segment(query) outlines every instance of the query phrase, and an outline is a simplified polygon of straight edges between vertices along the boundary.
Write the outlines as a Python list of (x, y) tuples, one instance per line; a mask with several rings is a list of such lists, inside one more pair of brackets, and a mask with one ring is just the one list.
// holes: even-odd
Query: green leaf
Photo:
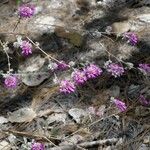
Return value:
[(19, 5), (21, 0), (16, 0), (16, 4)]

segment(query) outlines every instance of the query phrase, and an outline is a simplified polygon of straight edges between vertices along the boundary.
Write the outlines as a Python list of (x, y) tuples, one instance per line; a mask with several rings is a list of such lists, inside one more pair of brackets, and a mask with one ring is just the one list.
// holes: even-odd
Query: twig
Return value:
[[(62, 150), (72, 150), (76, 148), (77, 147), (83, 149), (87, 148), (101, 145), (108, 144), (112, 145), (117, 143), (119, 139), (117, 138), (111, 138), (113, 139), (100, 140), (88, 142), (85, 142), (78, 144), (75, 145), (75, 144), (70, 145), (72, 144), (65, 145), (58, 147)], [(54, 147), (55, 148), (51, 148), (51, 150), (58, 150), (58, 148)]]
[[(51, 73), (45, 72), (21, 72), (19, 73), (13, 73), (13, 75), (21, 75), (19, 76), (28, 75), (49, 75)], [(8, 75), (6, 73), (2, 73), (2, 75)]]
[[(139, 141), (143, 140), (144, 136), (148, 133), (149, 133), (150, 130), (150, 127), (147, 127), (145, 130), (140, 133), (140, 134), (142, 134), (142, 136), (138, 138), (137, 138), (137, 136), (135, 138), (130, 140), (131, 141), (123, 145), (123, 148), (125, 148), (125, 146), (129, 145), (135, 142), (139, 142)], [(122, 148), (119, 147), (116, 147), (117, 148), (117, 150), (122, 150)], [(143, 133), (143, 134), (142, 133)]]
[(87, 128), (88, 126), (88, 128), (97, 123), (104, 119), (114, 116), (116, 114), (112, 114), (112, 115), (106, 117), (100, 118), (102, 119), (97, 120), (94, 122), (84, 127), (82, 127), (74, 132), (70, 135), (67, 136), (63, 139), (66, 139), (71, 136), (77, 133), (85, 128)]
[(60, 143), (61, 141), (61, 139), (50, 137), (48, 138), (44, 136), (38, 135), (36, 134), (35, 136), (33, 133), (23, 132), (12, 130), (3, 130), (3, 132), (7, 134), (7, 132), (11, 133), (15, 135), (23, 136), (36, 139), (40, 140), (44, 140), (46, 142), (50, 142), (51, 140), (51, 144), (52, 142), (54, 146), (57, 146), (53, 143)]
[(0, 34), (4, 34), (17, 35), (27, 35), (25, 33), (21, 33), (11, 32), (0, 32)]
[(21, 18), (19, 18), (13, 30), (13, 33), (15, 31), (17, 27), (20, 22)]
[(58, 147), (50, 148), (50, 150), (56, 150), (60, 150), (60, 149), (63, 150), (73, 150), (77, 147), (74, 145), (63, 145), (65, 146), (60, 146), (59, 145), (59, 149), (58, 148)]
[(9, 2), (9, 0), (5, 0), (1, 2), (0, 3), (0, 7)]
[(117, 143), (119, 139), (117, 138), (114, 138), (110, 139), (100, 140), (89, 142), (85, 142), (78, 145), (85, 148), (92, 147), (99, 145), (103, 145), (109, 143), (110, 145), (115, 144)]
[(109, 118), (118, 114), (113, 114), (111, 115), (110, 115), (106, 117), (104, 117), (88, 125), (88, 127), (90, 127), (95, 124), (101, 121), (101, 120)]
[(26, 37), (31, 43), (43, 53), (49, 58), (52, 60), (57, 61), (55, 62), (62, 63), (56, 59), (48, 54), (35, 43), (28, 37)]

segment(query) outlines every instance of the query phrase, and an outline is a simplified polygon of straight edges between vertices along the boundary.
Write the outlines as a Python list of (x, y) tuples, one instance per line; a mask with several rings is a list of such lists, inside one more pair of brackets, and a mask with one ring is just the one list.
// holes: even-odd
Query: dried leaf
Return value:
[(11, 150), (11, 145), (6, 141), (4, 140), (0, 142), (0, 150)]
[(8, 122), (8, 119), (2, 116), (0, 116), (0, 124), (3, 124)]
[(74, 108), (72, 109), (70, 109), (68, 113), (70, 114), (77, 123), (80, 123), (82, 117), (84, 117), (88, 115), (88, 113), (82, 109)]
[(61, 122), (65, 123), (67, 116), (65, 113), (59, 113), (61, 114), (54, 113), (56, 114), (53, 114), (47, 118), (47, 122), (48, 124), (52, 123), (56, 121), (57, 122)]
[(13, 123), (14, 122), (19, 122), (17, 123), (26, 122), (30, 122), (31, 121), (37, 116), (34, 110), (30, 108), (25, 107), (27, 108), (22, 108), (16, 111), (12, 112), (8, 118), (9, 121)]

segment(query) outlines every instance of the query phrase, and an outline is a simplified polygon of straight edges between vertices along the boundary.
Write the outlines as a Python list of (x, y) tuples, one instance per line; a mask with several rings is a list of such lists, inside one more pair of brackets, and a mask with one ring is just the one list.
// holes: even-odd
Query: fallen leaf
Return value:
[(4, 140), (0, 142), (0, 150), (11, 150), (11, 145), (6, 141)]
[(2, 116), (0, 116), (0, 124), (8, 123), (8, 119)]
[(50, 124), (56, 121), (57, 122), (61, 122), (65, 123), (66, 121), (67, 115), (64, 113), (57, 113), (50, 115), (47, 119), (47, 123)]
[(31, 121), (37, 116), (34, 110), (30, 108), (26, 107), (27, 108), (22, 108), (13, 112), (9, 115), (8, 120), (13, 123), (14, 122), (19, 122), (17, 123), (26, 122), (30, 122)]
[(78, 123), (82, 122), (81, 121), (81, 118), (86, 116), (89, 115), (87, 112), (82, 109), (75, 108), (71, 108), (73, 109), (70, 109), (68, 113), (71, 115), (69, 116), (72, 116), (74, 120)]
[(42, 56), (35, 56), (33, 57), (32, 57), (28, 59), (22, 64), (19, 67), (19, 73), (23, 75), (21, 77), (22, 82), (28, 86), (36, 86), (43, 82), (44, 80), (50, 76), (50, 73), (46, 71), (49, 69), (44, 65), (46, 61), (46, 59), (41, 57)]
[(117, 22), (113, 23), (111, 27), (112, 27), (112, 33), (113, 31), (116, 35), (120, 35), (125, 32), (129, 31), (130, 27), (131, 29), (129, 22), (128, 21), (124, 21), (122, 22)]

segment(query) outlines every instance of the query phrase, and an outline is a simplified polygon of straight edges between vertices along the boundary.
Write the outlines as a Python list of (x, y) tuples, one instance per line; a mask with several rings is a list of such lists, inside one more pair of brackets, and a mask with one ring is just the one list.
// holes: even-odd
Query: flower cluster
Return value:
[(150, 73), (150, 64), (139, 64), (139, 67), (138, 68), (145, 74)]
[(35, 12), (35, 7), (33, 5), (29, 4), (25, 4), (21, 6), (20, 6), (18, 10), (19, 16), (22, 18), (29, 18), (33, 16)]
[(32, 145), (31, 150), (44, 150), (45, 149), (43, 144), (38, 142), (34, 142)]
[(26, 42), (25, 40), (21, 42), (20, 47), (22, 49), (22, 53), (24, 56), (28, 56), (28, 55), (32, 54), (32, 44), (27, 41)]
[(125, 72), (123, 67), (120, 65), (116, 63), (113, 63), (109, 61), (105, 63), (105, 67), (108, 72), (112, 74), (111, 75), (115, 77), (116, 78), (117, 77), (121, 77), (119, 76), (123, 75), (124, 71)]
[(102, 74), (102, 69), (97, 66), (93, 64), (91, 64), (84, 69), (84, 70), (88, 80), (89, 79), (95, 78)]
[(111, 99), (112, 101), (121, 112), (122, 112), (126, 111), (127, 107), (125, 103), (118, 99), (116, 99), (112, 97)]
[(72, 73), (72, 77), (74, 81), (78, 86), (79, 83), (79, 85), (84, 83), (88, 80), (87, 79), (85, 72), (81, 70), (77, 70)]
[(76, 88), (74, 84), (75, 83), (70, 82), (72, 81), (66, 80), (62, 80), (60, 83), (60, 92), (63, 93), (68, 94), (74, 92)]
[(6, 88), (16, 88), (18, 84), (18, 78), (16, 76), (12, 75), (9, 75), (5, 77), (4, 84)]
[(126, 32), (126, 34), (125, 32), (123, 36), (127, 39), (130, 44), (135, 45), (138, 43), (138, 37), (135, 33), (131, 32)]
[(64, 62), (65, 61), (61, 61), (57, 63), (57, 69), (60, 70), (65, 70), (69, 68), (69, 65)]
[(93, 64), (90, 64), (90, 65), (86, 67), (81, 70), (75, 70), (72, 74), (72, 80), (73, 82), (66, 80), (61, 81), (60, 84), (60, 92), (63, 93), (71, 93), (75, 91), (75, 85), (81, 85), (83, 84), (89, 79), (95, 78), (102, 74), (102, 69), (97, 66)]

